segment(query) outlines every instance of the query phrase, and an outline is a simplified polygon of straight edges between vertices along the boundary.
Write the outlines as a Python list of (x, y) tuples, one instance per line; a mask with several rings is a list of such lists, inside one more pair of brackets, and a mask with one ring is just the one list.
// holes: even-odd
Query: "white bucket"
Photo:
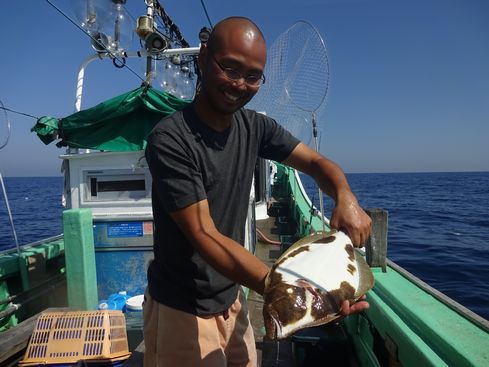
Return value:
[(135, 312), (142, 311), (143, 307), (144, 295), (138, 295), (128, 299), (126, 302), (126, 311)]

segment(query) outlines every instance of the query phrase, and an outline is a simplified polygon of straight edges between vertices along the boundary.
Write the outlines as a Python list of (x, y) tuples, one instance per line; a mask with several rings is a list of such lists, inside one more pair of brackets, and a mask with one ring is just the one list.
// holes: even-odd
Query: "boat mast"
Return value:
[(151, 85), (151, 80), (154, 79), (155, 73), (155, 69), (153, 59), (151, 52), (157, 50), (163, 50), (167, 48), (168, 44), (165, 39), (155, 32), (154, 5), (154, 0), (145, 0), (147, 11), (146, 16), (139, 16), (136, 32), (141, 39), (145, 41), (145, 49), (150, 52), (146, 57), (146, 74), (145, 85)]

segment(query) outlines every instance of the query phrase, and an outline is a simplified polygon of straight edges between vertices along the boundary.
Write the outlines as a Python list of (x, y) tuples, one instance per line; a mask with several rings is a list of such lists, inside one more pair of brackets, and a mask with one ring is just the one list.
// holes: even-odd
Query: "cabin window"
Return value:
[(83, 196), (85, 201), (89, 202), (132, 201), (150, 197), (150, 186), (147, 172), (129, 172), (122, 170), (102, 170), (100, 171), (87, 171), (84, 173), (85, 179), (81, 189), (86, 193)]
[(109, 181), (99, 180), (96, 178), (91, 178), (91, 192), (92, 196), (97, 196), (99, 192), (107, 192), (130, 191), (145, 191), (145, 180), (113, 180)]

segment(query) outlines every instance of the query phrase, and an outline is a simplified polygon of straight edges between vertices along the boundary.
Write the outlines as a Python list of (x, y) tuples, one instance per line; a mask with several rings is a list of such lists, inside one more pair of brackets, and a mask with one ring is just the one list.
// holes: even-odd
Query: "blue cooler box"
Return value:
[(144, 294), (147, 283), (147, 269), (153, 257), (153, 221), (100, 221), (94, 220), (93, 225), (99, 300), (108, 298), (112, 294), (124, 289), (130, 295)]

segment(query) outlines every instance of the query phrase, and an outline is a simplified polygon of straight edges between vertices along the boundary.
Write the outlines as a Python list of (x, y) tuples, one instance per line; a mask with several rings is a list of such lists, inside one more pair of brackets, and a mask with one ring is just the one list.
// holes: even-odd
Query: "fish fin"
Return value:
[(359, 284), (357, 289), (355, 293), (355, 297), (356, 299), (360, 297), (369, 291), (374, 285), (374, 278), (372, 272), (363, 255), (356, 250), (355, 253), (355, 257), (359, 273)]
[(266, 339), (273, 340), (277, 338), (277, 326), (275, 323), (273, 318), (278, 319), (278, 316), (273, 308), (269, 305), (265, 304), (262, 311), (263, 313), (263, 317), (265, 326), (266, 336), (265, 334)]
[(331, 236), (338, 232), (337, 230), (333, 229), (330, 230), (325, 232), (319, 231), (304, 237), (297, 241), (293, 244), (285, 251), (281, 254), (281, 255), (276, 261), (276, 263), (280, 262), (281, 260), (293, 251), (305, 245), (310, 245), (310, 244), (319, 240), (322, 238), (326, 238)]
[(331, 322), (341, 317), (342, 317), (342, 315), (338, 313), (339, 314), (335, 314), (329, 315), (314, 322), (310, 325), (310, 327), (315, 326), (323, 325)]
[(293, 332), (286, 336), (288, 336), (300, 330), (312, 327), (316, 327), (322, 325), (327, 324), (339, 318), (344, 317), (342, 315), (338, 313), (339, 314), (331, 314), (324, 317), (304, 325), (296, 328)]

